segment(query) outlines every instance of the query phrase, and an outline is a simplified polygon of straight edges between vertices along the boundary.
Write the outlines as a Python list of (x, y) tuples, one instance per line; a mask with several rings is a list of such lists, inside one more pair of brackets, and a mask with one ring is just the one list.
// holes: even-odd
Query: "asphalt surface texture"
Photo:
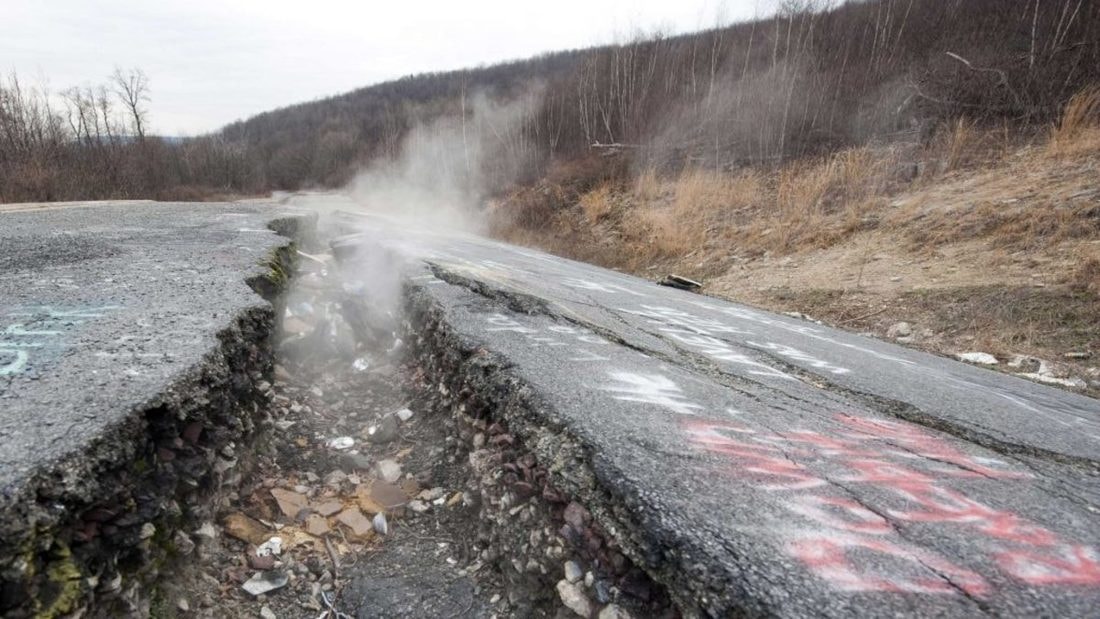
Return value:
[(408, 230), (376, 218), (343, 214), (343, 226), (359, 232), (337, 243), (387, 257), (365, 262), (365, 280), (400, 263), (409, 288), (429, 296), (461, 338), (506, 360), (506, 372), (536, 393), (550, 425), (576, 438), (589, 454), (589, 467), (614, 505), (601, 513), (620, 515), (610, 526), (632, 529), (633, 557), (674, 594), (688, 615), (855, 616), (1096, 616), (1100, 597), (1100, 402), (1080, 395), (803, 320), (667, 287), (620, 273), (473, 236)]
[(245, 281), (262, 273), (272, 251), (290, 242), (267, 227), (275, 217), (272, 204), (179, 204), (146, 202), (69, 204), (60, 207), (7, 205), (0, 212), (0, 493), (12, 498), (31, 477), (49, 472), (54, 465), (100, 443), (134, 413), (158, 399), (180, 377), (218, 347), (217, 337), (244, 309), (267, 304)]

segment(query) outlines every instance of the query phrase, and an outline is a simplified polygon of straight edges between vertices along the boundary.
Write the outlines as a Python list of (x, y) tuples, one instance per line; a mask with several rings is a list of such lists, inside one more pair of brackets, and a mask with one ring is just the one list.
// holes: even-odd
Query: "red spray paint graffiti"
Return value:
[[(688, 421), (684, 424), (691, 443), (711, 453), (721, 454), (737, 462), (737, 475), (768, 491), (800, 491), (784, 503), (786, 508), (821, 527), (814, 533), (803, 535), (789, 545), (789, 551), (811, 570), (840, 589), (852, 591), (901, 591), (923, 593), (953, 593), (960, 589), (975, 597), (987, 594), (992, 587), (979, 574), (954, 564), (940, 556), (905, 542), (896, 534), (898, 526), (943, 525), (964, 526), (984, 539), (992, 560), (1001, 571), (1029, 585), (1100, 585), (1100, 557), (1094, 549), (1066, 542), (1051, 531), (1010, 512), (990, 507), (942, 484), (946, 479), (1009, 480), (1029, 478), (1027, 473), (1009, 470), (996, 460), (972, 457), (935, 435), (911, 424), (845, 415), (836, 416), (843, 430), (834, 435), (805, 431), (761, 433), (739, 424)], [(878, 496), (897, 497), (896, 507), (884, 505), (874, 510), (850, 497), (826, 494), (830, 481), (845, 488), (874, 487)], [(853, 554), (875, 553), (901, 566), (896, 573), (884, 573), (869, 562), (853, 560)]]

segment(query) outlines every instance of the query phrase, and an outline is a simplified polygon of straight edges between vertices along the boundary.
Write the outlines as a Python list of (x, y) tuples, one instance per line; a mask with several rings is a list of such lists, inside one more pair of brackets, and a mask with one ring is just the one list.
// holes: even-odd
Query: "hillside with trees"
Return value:
[[(668, 170), (691, 166), (727, 169), (821, 154), (876, 140), (927, 138), (942, 124), (958, 118), (1023, 127), (1052, 122), (1069, 97), (1100, 77), (1100, 6), (1084, 0), (879, 0), (839, 3), (822, 0), (790, 0), (772, 17), (682, 36), (641, 38), (621, 44), (555, 54), (478, 69), (415, 76), (265, 113), (230, 125), (216, 134), (172, 144), (146, 139), (133, 120), (149, 91), (145, 81), (139, 99), (128, 102), (118, 74), (105, 87), (63, 92), (63, 107), (9, 79), (0, 89), (0, 197), (3, 201), (244, 193), (344, 185), (369, 161), (394, 156), (409, 132), (438, 118), (472, 116), (469, 101), (477, 93), (498, 101), (523, 96), (535, 88), (540, 96), (521, 125), (498, 137), (501, 161), (520, 155), (530, 165), (519, 179), (496, 179), (502, 184), (544, 177), (554, 163), (586, 157), (608, 144), (627, 145), (633, 170), (640, 165)], [(497, 161), (490, 157), (481, 163), (491, 169)]]

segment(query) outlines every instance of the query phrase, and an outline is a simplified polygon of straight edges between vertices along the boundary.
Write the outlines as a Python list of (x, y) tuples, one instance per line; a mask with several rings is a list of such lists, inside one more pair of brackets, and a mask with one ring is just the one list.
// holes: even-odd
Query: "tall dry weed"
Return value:
[(1065, 106), (1059, 124), (1052, 130), (1048, 144), (1048, 153), (1055, 156), (1068, 156), (1100, 149), (1100, 86), (1093, 86), (1083, 90), (1072, 97)]

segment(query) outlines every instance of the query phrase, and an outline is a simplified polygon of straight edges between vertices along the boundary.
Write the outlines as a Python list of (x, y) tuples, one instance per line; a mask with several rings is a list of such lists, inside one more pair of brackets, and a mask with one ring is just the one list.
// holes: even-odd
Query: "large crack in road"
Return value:
[[(665, 288), (617, 273), (478, 238), (416, 230), (352, 213), (326, 213), (317, 230), (300, 228), (311, 211), (273, 225), (301, 243), (294, 255), (254, 208), (228, 204), (183, 214), (169, 206), (143, 205), (144, 224), (117, 231), (118, 210), (16, 213), (22, 227), (50, 220), (68, 249), (46, 265), (26, 265), (0, 277), (12, 322), (0, 342), (9, 376), (0, 385), (4, 433), (28, 449), (7, 449), (0, 561), (5, 616), (154, 614), (160, 616), (486, 617), (810, 616), (898, 615), (1087, 616), (1100, 600), (1099, 405), (1093, 400), (797, 320)], [(54, 308), (67, 295), (117, 309), (61, 315), (27, 310), (31, 301)], [(62, 460), (32, 457), (30, 434), (50, 448), (97, 431)], [(123, 372), (99, 373), (82, 357), (123, 361)], [(90, 395), (60, 391), (58, 380), (76, 380)], [(20, 247), (39, 242), (16, 226)], [(177, 347), (153, 349), (148, 332)], [(35, 418), (43, 405), (60, 411)]]

